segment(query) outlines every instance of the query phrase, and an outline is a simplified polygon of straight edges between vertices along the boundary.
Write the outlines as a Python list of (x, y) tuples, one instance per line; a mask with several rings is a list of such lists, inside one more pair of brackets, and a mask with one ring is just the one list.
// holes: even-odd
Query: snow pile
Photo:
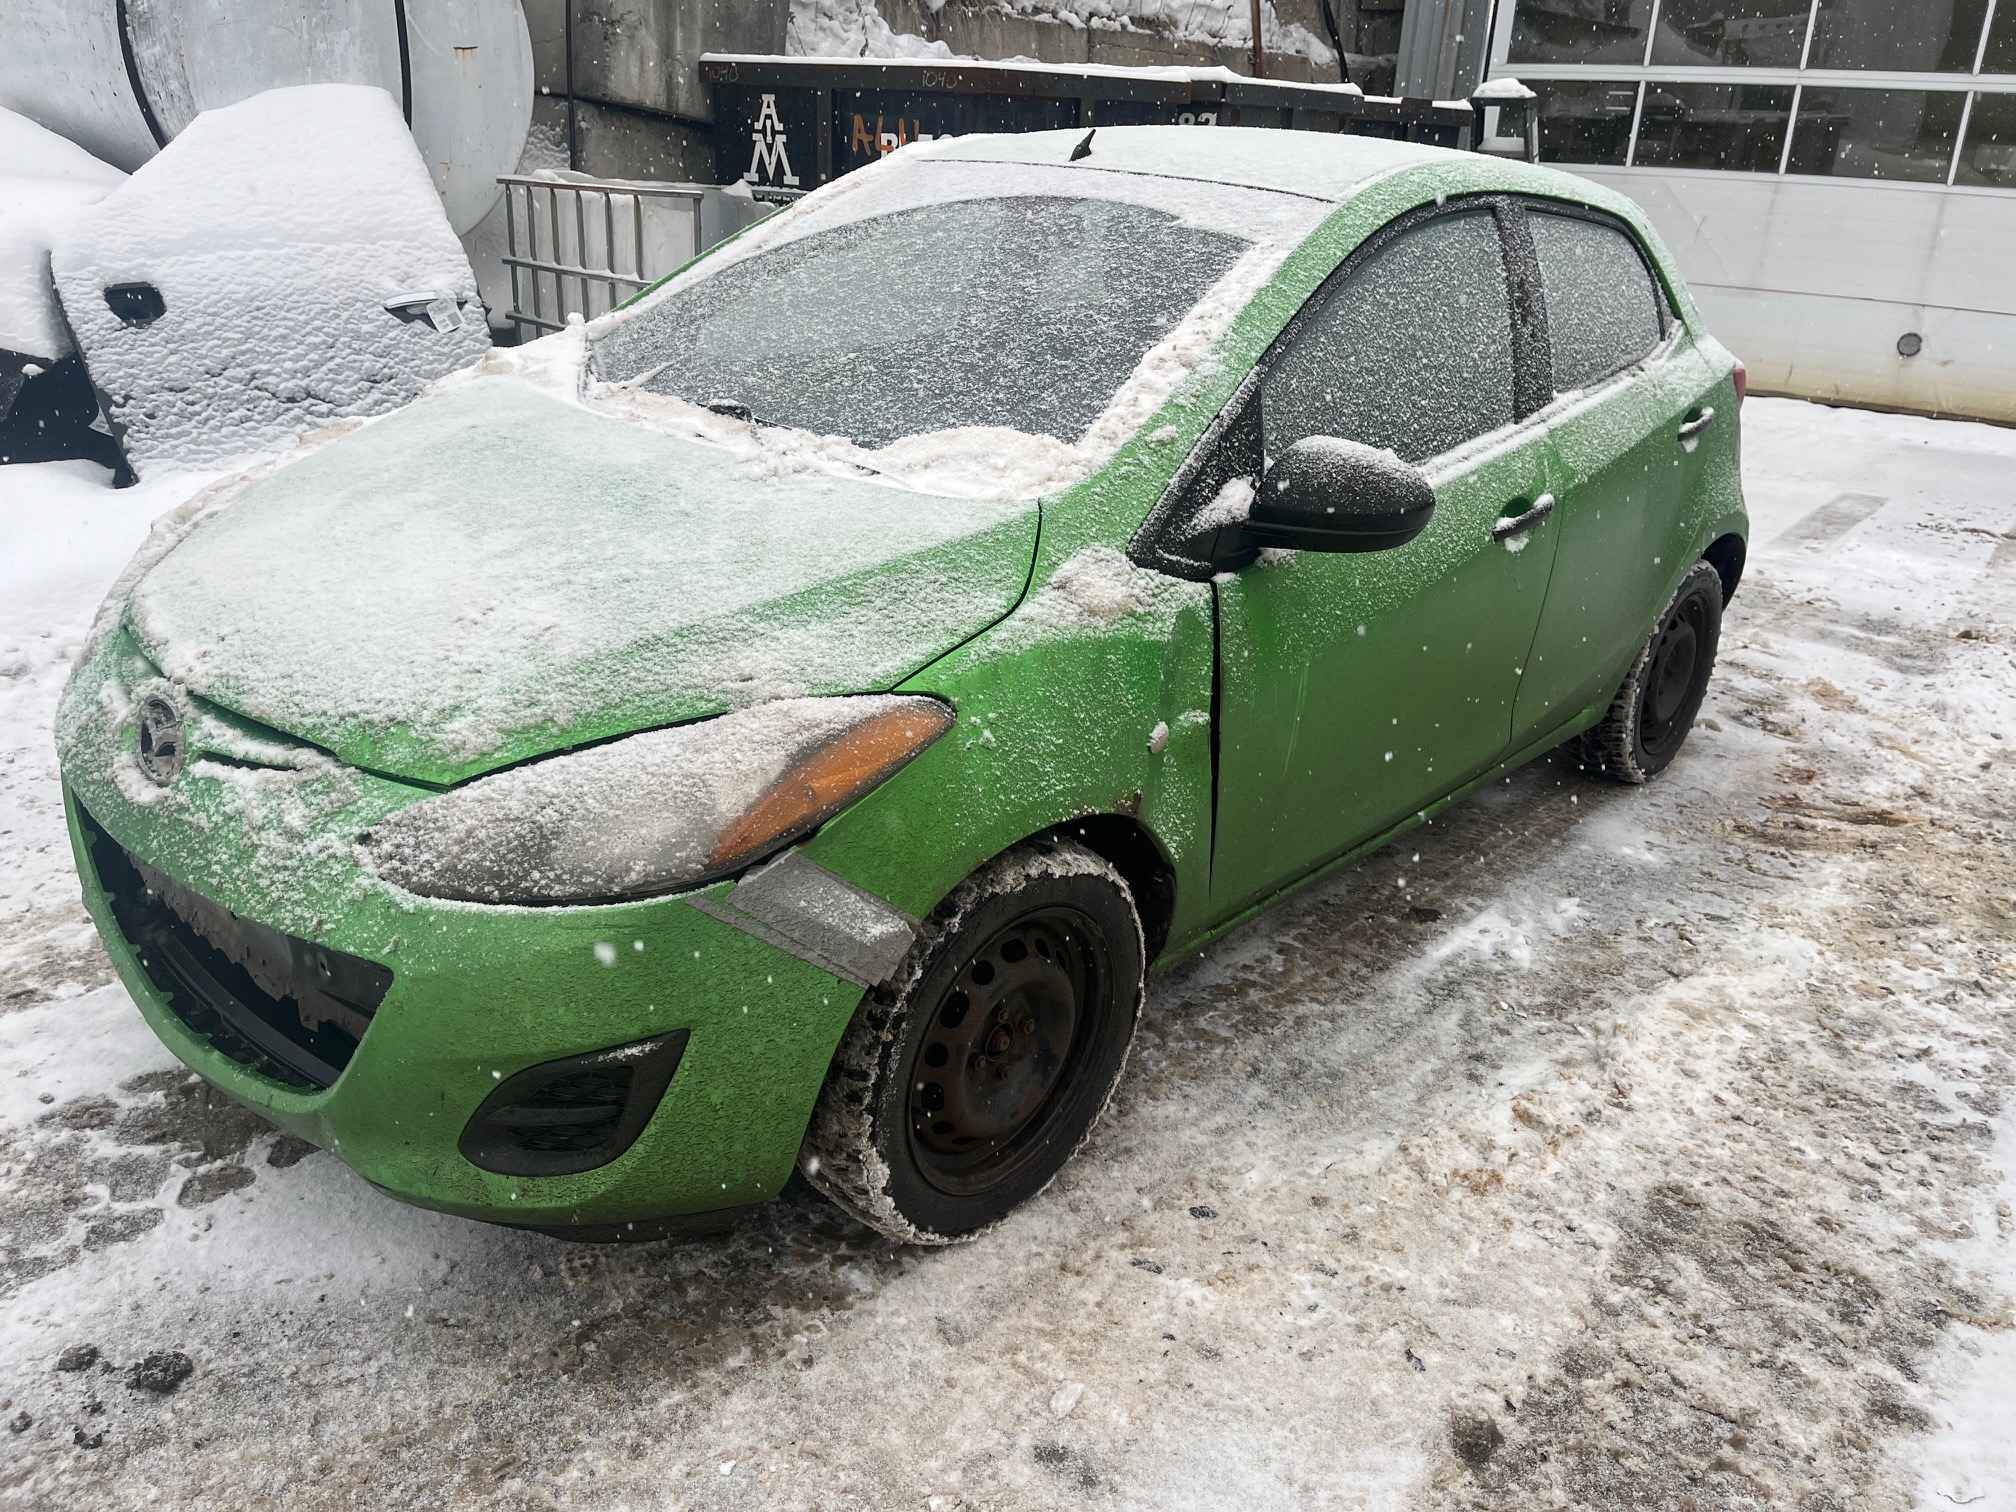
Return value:
[(952, 58), (956, 56), (947, 44), (892, 30), (874, 0), (793, 0), (787, 26), (785, 51), (790, 56), (828, 58)]
[(1499, 77), (1491, 80), (1478, 87), (1469, 98), (1473, 101), (1503, 104), (1513, 102), (1531, 101), (1537, 98), (1535, 92), (1516, 77)]
[(22, 116), (0, 108), (0, 349), (50, 361), (68, 354), (72, 344), (60, 316), (49, 269), (50, 246), (82, 209), (98, 201), (126, 177), (122, 172)]
[[(1249, 0), (999, 0), (999, 9), (1012, 16), (1053, 23), (1082, 31), (1087, 29), (1144, 34), (1179, 42), (1250, 49), (1252, 34)], [(946, 42), (893, 31), (875, 0), (793, 0), (787, 30), (786, 53), (802, 57), (957, 58)], [(1303, 25), (1282, 21), (1272, 0), (1262, 4), (1261, 38), (1268, 52), (1306, 56), (1319, 69), (1335, 68), (1336, 54), (1330, 44)], [(925, 8), (935, 15), (943, 8), (944, 0), (924, 0)]]
[[(266, 447), (339, 416), (383, 413), (410, 401), (428, 382), (478, 357), (490, 342), (470, 267), (394, 101), (367, 86), (320, 85), (278, 90), (203, 115), (126, 182), (75, 219), (51, 259), (64, 310), (135, 466), (207, 464)], [(404, 321), (383, 307), (389, 297), (424, 293), (442, 300), (444, 332), (427, 319)], [(140, 286), (124, 320), (108, 301), (124, 286)], [(158, 292), (159, 314), (151, 320), (146, 287)]]

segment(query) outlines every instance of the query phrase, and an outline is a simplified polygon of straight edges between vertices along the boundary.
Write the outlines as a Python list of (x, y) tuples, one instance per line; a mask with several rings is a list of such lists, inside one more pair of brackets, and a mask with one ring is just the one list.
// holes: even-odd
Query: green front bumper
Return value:
[[(91, 820), (129, 853), (235, 912), (391, 968), (393, 981), (347, 1067), (327, 1090), (297, 1091), (232, 1061), (175, 1014), (121, 931), (91, 855), (76, 787), (66, 786), (69, 829), (86, 902), (118, 973), (152, 1029), (181, 1060), (219, 1088), (298, 1136), (331, 1150), (375, 1185), (418, 1205), (487, 1220), (542, 1227), (613, 1227), (757, 1202), (775, 1194), (788, 1177), (832, 1052), (860, 997), (860, 989), (672, 898), (586, 909), (522, 909), (427, 903), (354, 878), (326, 896), (333, 857), (303, 868), (305, 888), (259, 905), (229, 880), (245, 870), (244, 835), (222, 824), (175, 825), (86, 776)], [(642, 1134), (611, 1163), (573, 1176), (502, 1176), (470, 1164), (457, 1147), (469, 1118), (502, 1081), (533, 1065), (679, 1030), (690, 1031), (676, 1075)]]

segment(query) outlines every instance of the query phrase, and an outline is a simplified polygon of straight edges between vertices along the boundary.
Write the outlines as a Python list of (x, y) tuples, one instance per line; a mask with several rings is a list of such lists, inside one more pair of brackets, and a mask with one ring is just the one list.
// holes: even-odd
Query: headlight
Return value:
[(932, 699), (906, 696), (788, 699), (680, 727), (650, 732), (499, 773), (393, 814), (363, 838), (364, 858), (385, 879), (415, 894), (468, 901), (549, 904), (616, 900), (686, 888), (735, 872), (801, 836), (894, 773), (951, 726), (952, 711)]

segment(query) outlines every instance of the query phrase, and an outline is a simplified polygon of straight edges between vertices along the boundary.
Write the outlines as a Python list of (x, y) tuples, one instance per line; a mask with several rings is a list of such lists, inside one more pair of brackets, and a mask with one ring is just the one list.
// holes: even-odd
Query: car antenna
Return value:
[(1076, 144), (1069, 157), (1069, 161), (1076, 162), (1091, 155), (1093, 138), (1096, 134), (1096, 127), (1087, 132), (1083, 139)]

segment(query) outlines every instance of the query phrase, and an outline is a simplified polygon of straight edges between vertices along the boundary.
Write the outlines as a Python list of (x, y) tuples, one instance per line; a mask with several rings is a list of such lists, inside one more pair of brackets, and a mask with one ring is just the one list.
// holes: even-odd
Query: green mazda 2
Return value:
[(1575, 741), (1591, 773), (1640, 783), (1673, 762), (1697, 716), (1746, 548), (1737, 451), (1743, 368), (1715, 341), (1639, 209), (1588, 181), (1524, 164), (1394, 142), (1302, 132), (1144, 127), (921, 142), (807, 197), (611, 313), (458, 373), (408, 408), (232, 482), (165, 519), (107, 600), (57, 721), (71, 837), (89, 911), (149, 1026), (190, 1068), (397, 1197), (454, 1214), (593, 1237), (637, 1236), (775, 1195), (795, 1169), (867, 1224), (913, 1242), (970, 1237), (1040, 1191), (1087, 1137), (1121, 1074), (1150, 973), (1534, 756)]

